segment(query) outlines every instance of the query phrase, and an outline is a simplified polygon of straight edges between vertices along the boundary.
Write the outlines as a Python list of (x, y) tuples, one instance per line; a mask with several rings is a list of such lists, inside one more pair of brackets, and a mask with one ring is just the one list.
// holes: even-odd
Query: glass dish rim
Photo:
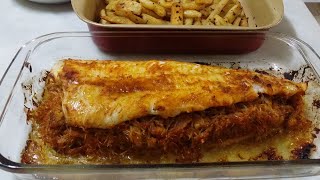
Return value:
[[(141, 170), (145, 169), (149, 170), (164, 169), (179, 169), (184, 168), (188, 169), (197, 168), (221, 168), (228, 167), (232, 168), (243, 167), (268, 167), (277, 168), (285, 166), (289, 166), (293, 167), (298, 166), (309, 166), (320, 165), (320, 159), (285, 160), (269, 161), (255, 161), (233, 162), (194, 163), (185, 163), (155, 164), (126, 164), (88, 165), (31, 165), (14, 162), (6, 158), (0, 153), (0, 169), (10, 172), (20, 174), (36, 172), (58, 172), (63, 173), (75, 171), (81, 169), (86, 171), (84, 172), (98, 172), (110, 170)], [(21, 46), (9, 64), (0, 80), (0, 86), (1, 86), (16, 59), (24, 49), (30, 48), (26, 57), (21, 65), (22, 67), (19, 72), (18, 76), (9, 96), (5, 100), (5, 105), (3, 109), (1, 109), (0, 120), (0, 127), (4, 119), (8, 105), (12, 95), (12, 91), (16, 86), (21, 74), (24, 63), (26, 63), (30, 54), (38, 47), (42, 44), (58, 38), (76, 37), (80, 38), (97, 36), (108, 37), (131, 37), (135, 35), (145, 35), (145, 33), (155, 36), (164, 35), (162, 36), (178, 35), (182, 36), (199, 35), (207, 36), (214, 35), (224, 35), (228, 36), (233, 35), (237, 36), (242, 35), (244, 36), (261, 35), (286, 42), (285, 40), (291, 41), (295, 43), (294, 45), (303, 57), (313, 70), (318, 79), (320, 79), (319, 72), (315, 70), (314, 65), (307, 59), (309, 59), (305, 54), (303, 46), (304, 46), (308, 49), (320, 60), (320, 56), (309, 44), (302, 40), (286, 34), (263, 31), (247, 31), (243, 32), (237, 31), (238, 32), (230, 31), (217, 31), (213, 32), (203, 31), (198, 31), (197, 33), (184, 31), (185, 32), (151, 31), (112, 31), (108, 32), (92, 31), (71, 31), (69, 32), (57, 32), (43, 35), (33, 39)], [(33, 42), (36, 45), (32, 46)]]

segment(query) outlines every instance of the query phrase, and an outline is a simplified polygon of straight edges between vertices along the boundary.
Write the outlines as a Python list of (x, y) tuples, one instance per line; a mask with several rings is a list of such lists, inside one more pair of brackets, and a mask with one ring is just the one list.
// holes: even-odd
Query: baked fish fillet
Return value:
[(303, 83), (296, 83), (283, 79), (246, 70), (236, 70), (219, 67), (202, 65), (191, 63), (171, 61), (95, 61), (73, 60), (67, 60), (61, 61), (55, 65), (51, 72), (55, 79), (61, 83), (63, 91), (62, 107), (66, 122), (68, 125), (86, 128), (110, 128), (122, 122), (139, 118), (151, 115), (157, 115), (164, 118), (173, 117), (185, 112), (202, 111), (212, 107), (229, 106), (236, 103), (252, 101), (258, 98), (260, 94), (264, 94), (274, 96), (290, 97), (296, 94), (303, 94), (308, 86)]

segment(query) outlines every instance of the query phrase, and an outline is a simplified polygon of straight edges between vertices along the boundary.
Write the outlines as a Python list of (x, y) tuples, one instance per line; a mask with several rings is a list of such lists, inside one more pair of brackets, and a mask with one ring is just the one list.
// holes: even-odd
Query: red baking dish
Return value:
[[(100, 49), (107, 52), (145, 53), (212, 53), (235, 54), (252, 52), (259, 48), (264, 43), (264, 33), (277, 24), (282, 20), (284, 12), (283, 0), (240, 0), (241, 3), (249, 20), (249, 27), (221, 26), (210, 26), (200, 25), (193, 26), (179, 25), (148, 25), (136, 24), (132, 25), (120, 24), (102, 24), (98, 23), (99, 15), (100, 10), (105, 7), (105, 1), (101, 0), (72, 0), (72, 5), (74, 10), (80, 19), (87, 23), (90, 32), (112, 32), (115, 36), (103, 37), (95, 34), (92, 39)], [(257, 38), (246, 38), (248, 33)]]

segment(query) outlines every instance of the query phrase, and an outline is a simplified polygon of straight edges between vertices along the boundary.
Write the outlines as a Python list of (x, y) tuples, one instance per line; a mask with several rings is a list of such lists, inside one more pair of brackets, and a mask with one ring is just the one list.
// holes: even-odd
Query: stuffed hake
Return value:
[[(106, 61), (76, 60), (69, 59), (61, 61), (54, 66), (47, 76), (45, 88), (41, 102), (35, 109), (28, 111), (28, 121), (32, 122), (33, 130), (22, 156), (23, 163), (44, 164), (55, 164), (60, 163), (73, 164), (84, 163), (97, 164), (122, 163), (126, 164), (141, 163), (201, 162), (279, 159), (299, 159), (300, 155), (296, 151), (307, 145), (312, 146), (312, 124), (304, 115), (304, 104), (303, 97), (307, 88), (307, 84), (294, 82), (273, 76), (247, 70), (231, 69), (185, 62), (152, 60), (146, 61)], [(270, 150), (274, 151), (271, 158), (264, 153)]]

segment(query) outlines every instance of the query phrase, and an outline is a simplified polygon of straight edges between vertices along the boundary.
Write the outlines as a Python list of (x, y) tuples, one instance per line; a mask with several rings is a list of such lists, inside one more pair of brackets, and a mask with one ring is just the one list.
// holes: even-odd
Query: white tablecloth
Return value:
[[(86, 25), (78, 19), (76, 15), (73, 12), (70, 4), (54, 5), (43, 5), (30, 2), (26, 0), (7, 0), (1, 1), (0, 8), (1, 15), (0, 18), (0, 77), (2, 76), (5, 70), (19, 48), (26, 42), (41, 35), (54, 32), (71, 31), (86, 31), (87, 29)], [(284, 0), (285, 4), (285, 16), (282, 22), (275, 28), (271, 31), (285, 33), (299, 38), (309, 43), (320, 55), (320, 27), (315, 20), (304, 4), (302, 0)], [(0, 180), (13, 180), (16, 178), (9, 173), (0, 170)], [(304, 178), (307, 179), (320, 179), (320, 177), (314, 177), (312, 178)]]

